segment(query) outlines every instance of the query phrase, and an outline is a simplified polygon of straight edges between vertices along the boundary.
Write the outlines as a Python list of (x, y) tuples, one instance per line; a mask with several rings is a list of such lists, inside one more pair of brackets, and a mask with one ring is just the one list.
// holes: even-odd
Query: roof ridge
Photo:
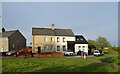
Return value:
[[(33, 27), (32, 29), (51, 29), (52, 31), (52, 28), (37, 28)], [(63, 30), (72, 30), (70, 29), (65, 29), (55, 28), (56, 31), (56, 29)]]
[(19, 30), (12, 30), (10, 31), (3, 31), (6, 32), (15, 32)]

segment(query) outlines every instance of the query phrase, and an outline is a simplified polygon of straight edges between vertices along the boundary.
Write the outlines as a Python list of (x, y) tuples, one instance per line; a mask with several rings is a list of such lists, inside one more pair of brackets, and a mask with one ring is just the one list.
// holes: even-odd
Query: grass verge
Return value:
[(41, 58), (39, 59), (3, 59), (2, 62), (2, 68), (3, 72), (118, 72), (118, 69), (115, 68), (110, 66), (105, 65), (98, 63), (91, 62), (80, 58)]

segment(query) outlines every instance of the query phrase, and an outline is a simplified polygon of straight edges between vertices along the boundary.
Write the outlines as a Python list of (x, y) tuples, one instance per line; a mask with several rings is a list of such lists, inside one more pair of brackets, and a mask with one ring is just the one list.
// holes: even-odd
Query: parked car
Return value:
[(25, 50), (27, 49), (23, 50), (20, 50), (15, 52), (16, 55), (28, 54), (31, 53), (30, 49)]
[(96, 56), (100, 56), (100, 54), (99, 50), (94, 50), (94, 51), (93, 55)]
[(9, 56), (12, 55), (17, 51), (10, 51), (5, 54)]
[(73, 51), (69, 50), (66, 50), (64, 53), (64, 55), (73, 55), (74, 54)]
[(14, 54), (18, 55), (23, 51), (25, 50), (19, 50), (14, 53)]

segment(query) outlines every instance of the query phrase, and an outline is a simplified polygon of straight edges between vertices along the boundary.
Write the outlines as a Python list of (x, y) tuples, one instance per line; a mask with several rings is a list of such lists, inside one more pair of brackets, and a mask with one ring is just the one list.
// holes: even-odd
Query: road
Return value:
[[(2, 56), (1, 60), (2, 59), (29, 59), (42, 58), (40, 57), (20, 57), (8, 56)], [(82, 58), (84, 56), (75, 55), (77, 56), (69, 56), (59, 57), (55, 57), (58, 58)], [(97, 56), (90, 55), (88, 56), (86, 57), (88, 58), (95, 58)], [(105, 55), (101, 56), (98, 57), (115, 57), (113, 56), (108, 56)], [(56, 58), (54, 57), (46, 57), (49, 58)]]

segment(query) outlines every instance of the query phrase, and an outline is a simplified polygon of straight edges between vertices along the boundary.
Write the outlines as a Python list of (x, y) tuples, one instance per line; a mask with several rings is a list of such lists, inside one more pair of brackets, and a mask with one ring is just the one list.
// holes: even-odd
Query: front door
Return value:
[(41, 47), (38, 47), (38, 53), (41, 53)]

